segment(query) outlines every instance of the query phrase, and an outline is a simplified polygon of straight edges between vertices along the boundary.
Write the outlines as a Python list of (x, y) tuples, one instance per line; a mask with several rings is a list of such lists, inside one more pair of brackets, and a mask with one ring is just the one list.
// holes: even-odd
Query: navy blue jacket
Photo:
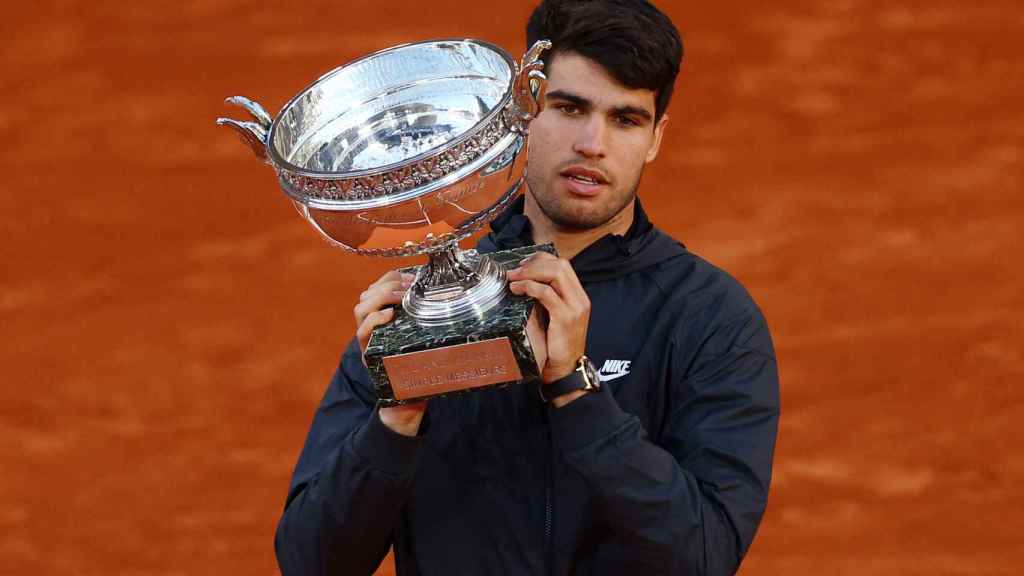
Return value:
[[(418, 438), (405, 437), (386, 429), (375, 412), (375, 397), (355, 341), (348, 347), (319, 407), (295, 470), (275, 541), (278, 561), (283, 575), (372, 574), (393, 544), (398, 575), (686, 574), (708, 576), (734, 574), (751, 542), (766, 506), (779, 413), (778, 376), (772, 343), (762, 313), (739, 283), (653, 227), (637, 201), (635, 222), (625, 236), (604, 236), (571, 260), (592, 304), (586, 353), (600, 370), (605, 387), (558, 409), (541, 402), (532, 383), (431, 400)], [(521, 200), (492, 225), (493, 232), (479, 243), (482, 252), (532, 243)]]

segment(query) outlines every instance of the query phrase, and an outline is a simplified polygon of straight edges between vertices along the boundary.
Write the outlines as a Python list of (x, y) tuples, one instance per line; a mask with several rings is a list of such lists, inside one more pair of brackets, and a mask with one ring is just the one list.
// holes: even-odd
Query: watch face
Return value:
[(588, 358), (585, 355), (581, 360), (584, 376), (587, 383), (586, 389), (595, 389), (600, 387), (600, 382), (596, 368)]

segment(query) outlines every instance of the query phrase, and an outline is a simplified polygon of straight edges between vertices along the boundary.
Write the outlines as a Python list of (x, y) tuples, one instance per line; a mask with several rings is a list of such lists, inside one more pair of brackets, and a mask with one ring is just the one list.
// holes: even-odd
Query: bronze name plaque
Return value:
[(507, 336), (494, 339), (404, 354), (383, 357), (382, 361), (396, 399), (404, 400), (520, 380), (522, 376)]

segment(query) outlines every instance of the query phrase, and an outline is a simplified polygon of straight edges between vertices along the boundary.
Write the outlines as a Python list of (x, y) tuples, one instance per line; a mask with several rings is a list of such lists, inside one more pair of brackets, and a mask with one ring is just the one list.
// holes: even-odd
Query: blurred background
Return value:
[[(273, 113), (315, 77), (355, 57), (398, 43), (445, 36), (478, 37), (520, 54), (529, 2), (414, 1), (273, 3), (224, 0), (134, 3), (68, 0), (7, 5), (0, 40), (0, 461), (0, 574), (277, 574), (272, 542), (290, 474), (316, 405), (354, 328), (351, 309), (360, 290), (401, 261), (361, 259), (329, 247), (293, 212), (273, 176), (215, 117), (240, 114), (222, 102), (234, 93), (256, 98)], [(1024, 416), (1021, 258), (1024, 157), (1024, 10), (1010, 0), (783, 0), (767, 4), (722, 0), (715, 2), (660, 2), (683, 32), (687, 52), (661, 157), (646, 173), (640, 193), (655, 223), (743, 281), (764, 309), (775, 337), (782, 380), (783, 412), (769, 509), (740, 574), (931, 575), (1018, 575), (1024, 566), (1024, 456), (1018, 436)]]

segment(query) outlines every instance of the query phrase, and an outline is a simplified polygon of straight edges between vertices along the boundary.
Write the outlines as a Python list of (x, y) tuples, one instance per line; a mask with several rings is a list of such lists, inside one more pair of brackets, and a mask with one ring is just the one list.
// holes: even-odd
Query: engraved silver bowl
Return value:
[(496, 216), (520, 191), (525, 171), (528, 124), (541, 110), (546, 83), (539, 55), (551, 46), (547, 41), (537, 42), (518, 64), (499, 46), (478, 40), (449, 39), (401, 45), (377, 52), (332, 70), (295, 95), (274, 118), (259, 104), (239, 95), (226, 100), (251, 112), (252, 121), (219, 118), (216, 123), (233, 128), (261, 159), (275, 168), (280, 186), (306, 220), (334, 246), (369, 256), (404, 256), (427, 253), (431, 261), (419, 270), (415, 284), (403, 303), (406, 312), (425, 324), (442, 324), (480, 314), (501, 302), (505, 291), (504, 272), (484, 256), (458, 250), (456, 242), (473, 234)]

